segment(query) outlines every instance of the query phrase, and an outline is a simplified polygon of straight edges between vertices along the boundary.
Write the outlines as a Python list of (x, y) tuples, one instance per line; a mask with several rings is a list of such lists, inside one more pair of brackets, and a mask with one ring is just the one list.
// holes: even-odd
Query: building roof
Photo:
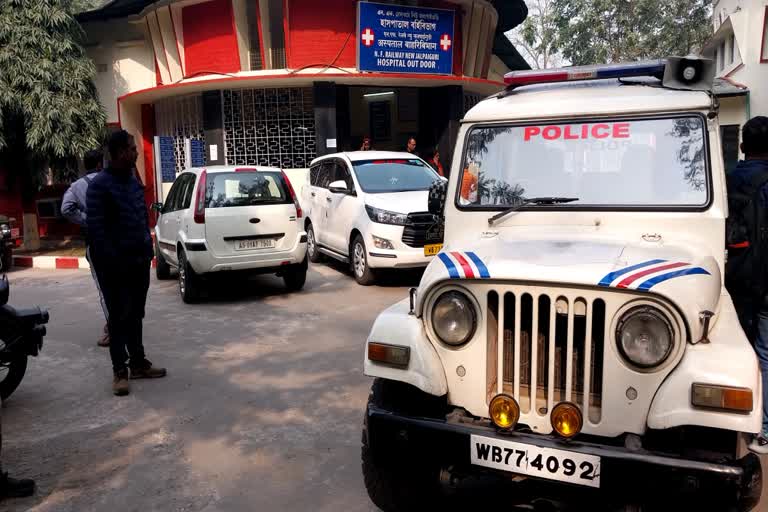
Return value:
[(721, 97), (726, 97), (746, 95), (749, 91), (748, 87), (742, 84), (733, 81), (727, 78), (716, 78), (714, 82), (713, 90), (716, 96)]
[(97, 21), (105, 21), (110, 19), (121, 18), (137, 14), (141, 12), (146, 7), (156, 2), (156, 0), (111, 0), (100, 8), (93, 10), (80, 13), (76, 15), (76, 19), (80, 22)]
[(541, 118), (548, 119), (566, 118), (578, 116), (610, 116), (650, 112), (669, 112), (702, 110), (711, 108), (712, 100), (708, 93), (700, 91), (682, 91), (656, 86), (650, 83), (620, 84), (618, 80), (606, 80), (584, 81), (534, 85), (519, 87), (509, 94), (501, 94), (482, 101), (467, 113), (464, 120), (468, 122), (485, 122)]

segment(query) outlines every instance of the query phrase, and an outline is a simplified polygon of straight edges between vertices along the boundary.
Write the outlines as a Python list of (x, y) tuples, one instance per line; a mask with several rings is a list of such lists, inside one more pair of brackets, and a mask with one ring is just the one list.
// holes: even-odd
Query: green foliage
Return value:
[(526, 2), (528, 9), (528, 15), (523, 23), (509, 33), (509, 38), (528, 63), (534, 69), (542, 69), (561, 66), (562, 62), (561, 56), (557, 51), (557, 26), (555, 22), (555, 13), (553, 9), (554, 0), (530, 0)]
[(685, 55), (697, 51), (711, 34), (711, 2), (704, 0), (553, 0), (553, 20), (557, 33), (557, 46), (565, 58), (575, 65), (628, 61), (661, 58), (673, 55)]
[(106, 119), (94, 85), (95, 67), (86, 55), (82, 45), (84, 33), (70, 13), (73, 2), (69, 0), (1, 0), (0, 5), (0, 157), (8, 169), (28, 174), (38, 172), (48, 163), (62, 162), (100, 145)]

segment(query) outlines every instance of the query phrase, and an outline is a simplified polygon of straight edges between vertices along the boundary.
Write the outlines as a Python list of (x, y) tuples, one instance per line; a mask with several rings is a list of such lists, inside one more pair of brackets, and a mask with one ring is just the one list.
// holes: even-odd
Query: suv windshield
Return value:
[(567, 197), (580, 198), (567, 206), (627, 207), (702, 206), (708, 201), (708, 161), (703, 117), (697, 116), (661, 119), (599, 121), (583, 123), (540, 124), (524, 126), (494, 126), (475, 128), (469, 133), (464, 157), (463, 171), (457, 198), (459, 206), (492, 209), (514, 206), (531, 197)]
[(384, 160), (370, 160), (352, 162), (360, 187), (367, 193), (383, 193), (428, 190), (432, 184), (440, 176), (420, 159), (388, 159)]
[(288, 203), (292, 202), (286, 191), (281, 174), (276, 172), (240, 171), (242, 172), (216, 173), (209, 174), (207, 180), (205, 206), (209, 208), (216, 208)]

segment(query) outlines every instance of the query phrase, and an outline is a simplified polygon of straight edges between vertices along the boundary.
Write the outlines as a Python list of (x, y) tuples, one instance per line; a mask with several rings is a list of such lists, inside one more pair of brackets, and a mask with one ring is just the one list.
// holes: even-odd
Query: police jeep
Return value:
[[(372, 502), (387, 511), (430, 507), (469, 476), (487, 475), (537, 489), (537, 496), (577, 495), (581, 510), (598, 510), (598, 502), (617, 510), (664, 510), (679, 502), (686, 510), (698, 503), (706, 510), (751, 510), (760, 499), (762, 476), (759, 458), (744, 449), (744, 438), (760, 431), (762, 404), (759, 365), (723, 284), (726, 186), (719, 134), (717, 100), (712, 91), (714, 72), (710, 61), (689, 57), (643, 63), (509, 73), (506, 90), (477, 104), (463, 119), (444, 205), (430, 207), (433, 214), (444, 214), (445, 244), (409, 297), (379, 315), (366, 342), (364, 373), (375, 378), (365, 417), (362, 454), (365, 483)], [(511, 493), (499, 495), (496, 504), (511, 503)]]

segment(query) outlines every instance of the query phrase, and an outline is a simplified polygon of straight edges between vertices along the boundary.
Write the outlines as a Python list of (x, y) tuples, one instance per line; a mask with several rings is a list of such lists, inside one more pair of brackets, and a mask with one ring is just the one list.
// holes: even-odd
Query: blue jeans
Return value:
[(756, 304), (754, 300), (744, 299), (734, 297), (734, 302), (740, 321), (745, 332), (751, 337), (750, 342), (752, 343), (758, 358), (762, 376), (763, 410), (763, 423), (762, 430), (763, 434), (768, 436), (768, 310), (765, 306), (761, 307), (759, 312), (755, 315)]

